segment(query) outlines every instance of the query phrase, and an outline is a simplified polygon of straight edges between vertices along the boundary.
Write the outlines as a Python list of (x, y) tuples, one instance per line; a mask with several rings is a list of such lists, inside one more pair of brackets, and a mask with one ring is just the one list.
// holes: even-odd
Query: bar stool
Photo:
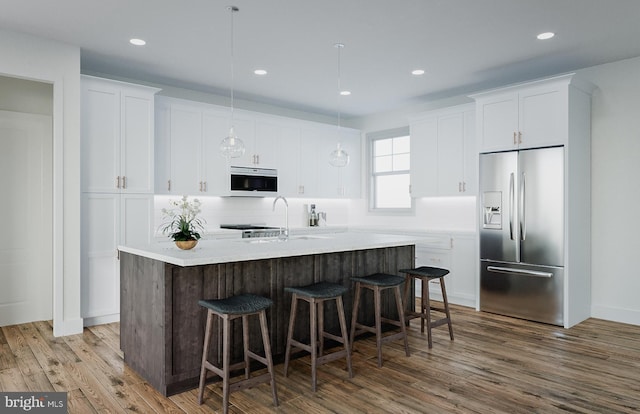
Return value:
[[(404, 278), (398, 276), (382, 273), (377, 273), (364, 277), (353, 277), (352, 279), (356, 284), (356, 289), (353, 308), (351, 327), (350, 340), (353, 348), (355, 335), (365, 332), (371, 332), (376, 334), (378, 367), (382, 367), (382, 344), (391, 341), (403, 338), (406, 356), (410, 356), (407, 337), (404, 312), (400, 294), (399, 286), (404, 282)], [(361, 291), (362, 288), (373, 290), (374, 300), (375, 326), (373, 327), (361, 324), (357, 322)], [(381, 317), (381, 292), (387, 289), (393, 289), (399, 317), (399, 321)], [(382, 337), (381, 322), (388, 323), (400, 327), (401, 332)]]
[[(264, 382), (271, 382), (272, 394), (274, 406), (278, 406), (278, 402), (270, 343), (266, 317), (266, 311), (273, 303), (270, 299), (254, 295), (244, 294), (217, 300), (199, 300), (199, 304), (207, 309), (207, 318), (198, 395), (198, 403), (202, 404), (207, 373), (207, 369), (221, 377), (223, 381), (223, 413), (228, 413), (229, 393), (251, 387)], [(222, 369), (214, 365), (207, 360), (209, 346), (212, 334), (213, 320), (214, 315), (222, 318), (223, 328), (223, 340)], [(230, 365), (231, 348), (231, 321), (242, 317), (244, 361)], [(263, 357), (249, 350), (249, 324), (248, 317), (254, 315), (259, 316), (265, 355)], [(256, 360), (267, 366), (268, 372), (264, 374), (250, 378), (250, 359)], [(241, 368), (245, 368), (245, 379), (230, 384), (230, 372)]]
[[(349, 379), (353, 377), (351, 358), (351, 354), (349, 346), (342, 296), (349, 289), (341, 285), (327, 282), (322, 282), (300, 287), (285, 287), (285, 291), (292, 293), (292, 300), (284, 366), (284, 375), (287, 376), (290, 354), (293, 347), (309, 352), (311, 356), (312, 380), (312, 389), (315, 393), (317, 387), (317, 366), (345, 357), (349, 374)], [(308, 302), (310, 306), (310, 344), (305, 344), (293, 339), (298, 300), (303, 300)], [(324, 331), (324, 301), (335, 300), (341, 329), (341, 337), (332, 334)], [(324, 355), (324, 338), (331, 339), (344, 345), (344, 349)]]
[[(421, 331), (423, 334), (426, 320), (428, 339), (428, 347), (432, 349), (432, 334), (431, 329), (447, 323), (449, 331), (450, 339), (454, 340), (453, 332), (445, 285), (444, 276), (448, 275), (450, 270), (434, 267), (423, 266), (413, 269), (402, 269), (399, 271), (406, 274), (406, 281), (404, 293), (404, 300), (405, 304), (409, 303), (408, 299), (409, 287), (409, 281), (413, 282), (413, 279), (421, 279), (422, 288), (420, 312), (411, 309), (407, 310), (407, 321), (416, 318), (421, 318)], [(435, 279), (439, 279), (443, 299), (444, 309), (436, 308), (431, 306), (429, 295), (429, 282)], [(431, 320), (431, 311), (433, 310), (445, 313), (445, 317), (434, 321)], [(414, 299), (411, 303), (415, 303)]]

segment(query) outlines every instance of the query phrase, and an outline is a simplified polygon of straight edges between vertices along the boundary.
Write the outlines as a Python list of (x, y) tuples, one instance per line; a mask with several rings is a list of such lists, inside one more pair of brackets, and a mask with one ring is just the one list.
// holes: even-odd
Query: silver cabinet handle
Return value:
[(202, 187), (203, 189), (202, 185), (202, 181), (200, 181), (199, 184), (199, 191), (202, 192)]
[(554, 275), (550, 272), (532, 271), (534, 270), (517, 269), (504, 267), (492, 266), (487, 266), (487, 270), (493, 272), (498, 273), (511, 274), (537, 277), (550, 278)]
[(203, 183), (203, 192), (207, 192), (207, 183), (205, 180)]
[(122, 189), (126, 189), (126, 176), (122, 176)]
[(517, 134), (514, 130), (513, 135), (513, 143), (514, 145), (517, 144), (517, 137), (516, 139)]
[(171, 191), (171, 181), (169, 178), (168, 183), (168, 191)]
[(120, 186), (120, 176), (117, 176), (116, 183), (116, 188), (118, 188), (119, 190)]
[(518, 133), (518, 143), (521, 144), (522, 142), (522, 133), (520, 130)]
[(466, 182), (462, 182), (462, 188), (463, 192), (466, 192)]

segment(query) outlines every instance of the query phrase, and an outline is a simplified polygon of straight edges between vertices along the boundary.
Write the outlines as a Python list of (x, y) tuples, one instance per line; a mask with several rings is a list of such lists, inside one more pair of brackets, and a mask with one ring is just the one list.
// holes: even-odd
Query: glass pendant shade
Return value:
[(236, 136), (235, 131), (233, 127), (230, 127), (229, 135), (222, 140), (220, 146), (220, 151), (223, 156), (227, 158), (237, 158), (242, 156), (245, 152), (245, 146), (242, 140)]
[(337, 167), (345, 167), (349, 164), (350, 158), (347, 152), (342, 148), (340, 143), (338, 143), (336, 149), (330, 153), (330, 157), (329, 161), (332, 166)]

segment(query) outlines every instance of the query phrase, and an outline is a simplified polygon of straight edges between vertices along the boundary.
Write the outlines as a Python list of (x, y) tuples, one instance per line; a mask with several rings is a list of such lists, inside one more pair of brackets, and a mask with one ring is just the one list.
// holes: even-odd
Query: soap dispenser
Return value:
[(318, 215), (315, 209), (316, 208), (315, 204), (311, 204), (311, 210), (309, 216), (309, 225), (310, 227), (314, 227), (318, 226)]

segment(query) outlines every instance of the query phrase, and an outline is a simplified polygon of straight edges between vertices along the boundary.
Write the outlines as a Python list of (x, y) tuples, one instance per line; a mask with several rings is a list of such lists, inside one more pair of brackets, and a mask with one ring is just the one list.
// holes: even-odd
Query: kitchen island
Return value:
[[(283, 290), (287, 286), (299, 286), (322, 281), (338, 283), (351, 288), (351, 277), (379, 272), (399, 274), (398, 269), (414, 267), (416, 237), (395, 235), (348, 233), (294, 236), (285, 241), (257, 239), (202, 240), (194, 250), (182, 251), (168, 241), (142, 246), (120, 246), (120, 339), (125, 362), (165, 396), (197, 387), (200, 368), (206, 311), (198, 305), (198, 300), (223, 298), (243, 293), (262, 295), (273, 300), (274, 304), (268, 311), (268, 318), (272, 351), (276, 361), (281, 360), (285, 350), (291, 295)], [(242, 340), (241, 324), (236, 324), (232, 337), (233, 360), (241, 360)], [(295, 336), (308, 339), (308, 309), (303, 306), (297, 310), (301, 313)], [(326, 304), (325, 328), (337, 333), (339, 328), (334, 304)], [(222, 347), (219, 339), (212, 341), (209, 356), (214, 363), (220, 363)], [(383, 313), (396, 318), (395, 304), (392, 299), (383, 301)], [(353, 297), (350, 289), (344, 297), (345, 309), (349, 323)], [(251, 334), (251, 348), (262, 350), (260, 334)], [(372, 296), (363, 296), (361, 309), (374, 309)], [(373, 325), (373, 314), (361, 311), (361, 318)], [(221, 335), (221, 326), (216, 320), (213, 330)], [(259, 331), (257, 323), (251, 321), (250, 331)]]

